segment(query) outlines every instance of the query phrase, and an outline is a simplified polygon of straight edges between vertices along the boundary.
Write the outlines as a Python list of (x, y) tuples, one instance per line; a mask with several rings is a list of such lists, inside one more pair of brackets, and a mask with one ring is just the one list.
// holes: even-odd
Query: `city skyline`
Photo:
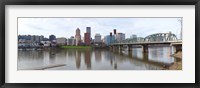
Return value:
[(117, 29), (117, 33), (124, 33), (126, 34), (126, 38), (128, 38), (133, 34), (137, 35), (139, 37), (145, 37), (151, 34), (156, 33), (165, 33), (170, 31), (176, 35), (177, 35), (177, 38), (180, 38), (181, 26), (180, 20), (177, 19), (179, 18), (19, 18), (18, 21), (18, 35), (29, 35), (27, 34), (34, 35), (43, 35), (43, 36), (48, 38), (49, 36), (53, 34), (57, 37), (61, 37), (70, 38), (71, 36), (75, 36), (76, 30), (78, 27), (80, 30), (80, 35), (84, 37), (84, 33), (86, 33), (86, 27), (91, 27), (91, 37), (94, 38), (95, 34), (98, 33), (102, 36), (102, 38), (107, 35), (111, 32), (113, 32), (113, 29)]

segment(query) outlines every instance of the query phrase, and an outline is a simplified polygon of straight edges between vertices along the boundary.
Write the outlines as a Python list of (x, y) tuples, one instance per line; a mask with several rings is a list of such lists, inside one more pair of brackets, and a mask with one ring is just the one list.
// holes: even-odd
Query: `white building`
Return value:
[(121, 41), (125, 40), (125, 34), (123, 33), (117, 33), (116, 39), (117, 41)]
[(96, 34), (95, 37), (94, 42), (97, 43), (101, 43), (102, 42), (101, 37), (101, 35), (100, 34)]
[(72, 35), (72, 37), (67, 39), (67, 45), (71, 45), (72, 46), (76, 45), (76, 40)]
[(62, 37), (60, 38), (56, 38), (57, 44), (60, 45), (65, 45), (66, 43), (66, 38)]
[(19, 39), (18, 43), (18, 47), (38, 47), (39, 45), (39, 43), (34, 42), (30, 40), (20, 39)]

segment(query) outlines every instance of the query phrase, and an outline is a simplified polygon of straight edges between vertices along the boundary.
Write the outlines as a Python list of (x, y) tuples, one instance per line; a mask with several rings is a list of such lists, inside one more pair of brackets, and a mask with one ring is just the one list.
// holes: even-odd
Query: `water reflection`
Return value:
[(174, 58), (170, 56), (171, 52), (171, 48), (169, 47), (150, 47), (149, 49), (149, 53), (142, 53), (142, 52), (141, 48), (135, 48), (130, 52), (126, 50), (125, 50), (121, 52), (115, 51), (117, 52), (112, 52), (106, 49), (62, 49), (58, 50), (34, 51), (18, 51), (18, 69), (24, 69), (50, 65), (55, 64), (66, 64), (66, 66), (57, 67), (53, 68), (45, 69), (46, 70), (77, 70), (75, 69), (84, 70), (115, 70), (113, 69), (122, 70), (156, 70), (163, 69), (163, 66), (170, 65), (176, 60)]
[(81, 52), (80, 51), (76, 51), (75, 60), (76, 58), (76, 65), (77, 69), (79, 69), (81, 64)]
[[(87, 69), (91, 69), (91, 59), (90, 50), (88, 49), (87, 48), (84, 52), (85, 59), (84, 57), (85, 61), (86, 66), (87, 64)], [(96, 54), (95, 53), (95, 55), (96, 55)]]

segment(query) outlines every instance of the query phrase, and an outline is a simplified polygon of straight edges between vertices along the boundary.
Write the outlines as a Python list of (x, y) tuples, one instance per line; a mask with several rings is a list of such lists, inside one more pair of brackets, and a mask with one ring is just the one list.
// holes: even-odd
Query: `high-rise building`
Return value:
[(90, 33), (85, 33), (84, 35), (84, 39), (85, 45), (90, 45)]
[(56, 40), (56, 36), (54, 35), (50, 35), (49, 37), (49, 41), (51, 41)]
[(117, 32), (115, 28), (113, 31), (115, 36)]
[(117, 30), (115, 29), (113, 29), (113, 33), (114, 33), (115, 40), (118, 40), (116, 39), (117, 37)]
[(117, 33), (116, 39), (117, 41), (121, 41), (125, 40), (125, 34), (123, 33)]
[(75, 40), (76, 38), (76, 45), (79, 45), (81, 43), (81, 39), (80, 30), (78, 27), (76, 30)]
[(104, 37), (104, 43), (107, 45), (109, 45), (114, 42), (115, 37), (113, 36), (115, 35), (108, 35)]
[(86, 45), (90, 45), (91, 39), (91, 27), (86, 27), (86, 33), (84, 35), (84, 41)]
[(91, 27), (86, 27), (86, 32), (90, 34), (91, 36)]
[(101, 35), (97, 33), (95, 36), (94, 42), (97, 43), (101, 43), (102, 42), (101, 39)]

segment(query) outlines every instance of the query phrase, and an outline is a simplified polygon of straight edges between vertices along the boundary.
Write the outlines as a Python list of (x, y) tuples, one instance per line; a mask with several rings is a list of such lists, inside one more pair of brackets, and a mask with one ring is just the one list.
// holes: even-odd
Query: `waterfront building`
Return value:
[(38, 47), (39, 45), (39, 43), (36, 43), (30, 40), (23, 39), (19, 39), (18, 43), (18, 47), (21, 48), (27, 48)]
[(42, 41), (49, 41), (49, 39), (44, 37)]
[(20, 39), (31, 40), (31, 35), (18, 35), (18, 41)]
[(34, 43), (35, 39), (35, 35), (32, 35), (31, 37), (31, 41), (33, 41)]
[(78, 45), (82, 42), (81, 41), (80, 29), (78, 28), (77, 27), (75, 37), (76, 41), (76, 45)]
[(73, 46), (76, 45), (76, 40), (73, 36), (67, 39), (67, 45)]
[(115, 36), (113, 35), (106, 35), (104, 38), (104, 43), (107, 45), (109, 45), (114, 42)]
[(119, 42), (125, 40), (125, 34), (123, 33), (117, 33), (116, 40)]
[(62, 37), (60, 38), (56, 38), (57, 45), (65, 45), (66, 43), (66, 38)]
[(90, 33), (84, 33), (84, 39), (85, 45), (90, 45)]
[(102, 41), (101, 40), (101, 36), (98, 32), (96, 35), (95, 33), (95, 37), (94, 42), (97, 43), (101, 43)]
[(41, 35), (42, 36), (34, 35), (18, 35), (18, 47), (21, 48), (30, 48), (39, 47), (41, 41), (42, 41), (44, 37)]
[(29, 39), (34, 42), (39, 43), (42, 41), (43, 41), (44, 37), (45, 36), (40, 35), (42, 36), (35, 35), (31, 35), (33, 36), (28, 36), (28, 41)]
[(34, 36), (35, 38), (34, 39), (36, 40), (33, 40), (37, 43), (41, 42), (40, 41), (40, 36), (36, 36), (38, 35)]
[(101, 35), (97, 33), (96, 35), (95, 33), (95, 36), (94, 43), (93, 43), (95, 47), (101, 47), (102, 45)]
[(50, 41), (56, 40), (56, 36), (54, 35), (50, 35), (49, 38)]
[(40, 35), (42, 36), (39, 36), (39, 42), (43, 41), (44, 40), (44, 36)]
[(41, 41), (41, 43), (42, 43), (44, 47), (49, 47), (51, 45), (51, 41)]

